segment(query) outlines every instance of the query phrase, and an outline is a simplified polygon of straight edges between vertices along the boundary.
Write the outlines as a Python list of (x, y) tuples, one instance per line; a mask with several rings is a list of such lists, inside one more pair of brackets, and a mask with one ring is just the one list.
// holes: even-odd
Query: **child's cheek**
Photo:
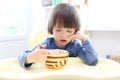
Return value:
[(71, 40), (72, 40), (75, 34), (71, 34), (67, 37)]

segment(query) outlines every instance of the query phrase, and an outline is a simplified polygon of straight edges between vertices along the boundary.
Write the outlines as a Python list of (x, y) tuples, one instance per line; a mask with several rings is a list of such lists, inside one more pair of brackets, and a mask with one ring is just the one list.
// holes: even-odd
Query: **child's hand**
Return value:
[(76, 32), (76, 34), (72, 36), (72, 42), (75, 38), (80, 40), (83, 41), (87, 40), (88, 38), (86, 35), (79, 32)]
[(48, 51), (45, 49), (46, 45), (40, 45), (42, 46), (38, 46), (32, 53), (28, 54), (27, 58), (26, 63), (33, 63), (34, 62), (38, 63), (45, 62), (48, 54)]

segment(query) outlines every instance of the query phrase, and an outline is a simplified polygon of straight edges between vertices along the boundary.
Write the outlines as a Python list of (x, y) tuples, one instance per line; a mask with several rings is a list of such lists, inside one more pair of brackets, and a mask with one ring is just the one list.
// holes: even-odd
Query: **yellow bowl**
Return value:
[(64, 50), (56, 49), (52, 49), (54, 50), (48, 50), (49, 53), (46, 60), (45, 64), (48, 68), (53, 69), (60, 69), (61, 68), (67, 63), (69, 54), (68, 51)]

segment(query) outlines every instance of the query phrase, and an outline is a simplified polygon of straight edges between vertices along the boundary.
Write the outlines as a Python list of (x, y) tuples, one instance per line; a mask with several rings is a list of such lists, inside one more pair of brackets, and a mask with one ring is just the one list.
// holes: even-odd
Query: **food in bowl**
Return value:
[(67, 63), (69, 54), (68, 51), (64, 50), (56, 49), (52, 49), (54, 50), (48, 50), (49, 53), (46, 60), (45, 64), (48, 68), (53, 69), (60, 69), (61, 68)]

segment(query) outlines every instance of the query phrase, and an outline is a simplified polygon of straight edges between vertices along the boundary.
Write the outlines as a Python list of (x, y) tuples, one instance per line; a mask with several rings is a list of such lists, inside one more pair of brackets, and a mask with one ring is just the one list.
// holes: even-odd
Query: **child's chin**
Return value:
[(62, 44), (58, 47), (64, 47), (68, 44)]

